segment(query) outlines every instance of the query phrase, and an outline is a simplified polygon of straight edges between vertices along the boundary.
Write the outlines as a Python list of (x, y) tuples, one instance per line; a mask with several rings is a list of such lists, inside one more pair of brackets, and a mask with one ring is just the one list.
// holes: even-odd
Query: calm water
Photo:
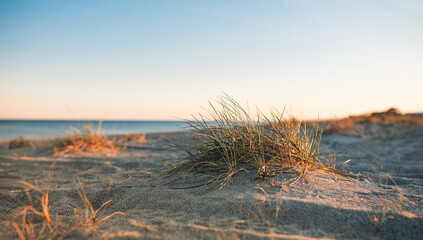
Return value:
[[(20, 137), (28, 138), (51, 137), (63, 136), (65, 134), (72, 128), (82, 129), (83, 125), (91, 125), (95, 131), (100, 121), (67, 121), (45, 120), (0, 120), (0, 139), (12, 139)], [(184, 122), (174, 121), (102, 121), (101, 132), (105, 134), (143, 133), (177, 131), (184, 130), (185, 125)]]

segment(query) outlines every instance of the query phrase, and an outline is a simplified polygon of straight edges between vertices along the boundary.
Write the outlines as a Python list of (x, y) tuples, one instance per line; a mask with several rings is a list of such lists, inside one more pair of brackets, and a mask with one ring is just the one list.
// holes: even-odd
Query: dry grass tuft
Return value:
[[(25, 181), (19, 180), (9, 180), (11, 181), (19, 183), (25, 186), (25, 192), (27, 197), (28, 203), (24, 203), (17, 199), (15, 199), (21, 206), (21, 213), (18, 215), (17, 220), (11, 222), (12, 227), (13, 227), (21, 240), (30, 239), (52, 239), (59, 236), (63, 236), (65, 233), (61, 229), (61, 223), (57, 223), (53, 222), (49, 209), (49, 191), (53, 176), (54, 163), (49, 175), (48, 184), (45, 191), (39, 187)], [(34, 226), (33, 221), (36, 216), (42, 220), (42, 226), (39, 230)], [(39, 197), (34, 198), (32, 194), (31, 196), (30, 190), (38, 192)], [(19, 219), (21, 215), (21, 219)]]
[(257, 178), (266, 180), (288, 169), (296, 170), (303, 177), (307, 170), (320, 169), (331, 170), (325, 163), (319, 160), (321, 133), (318, 127), (310, 127), (299, 120), (294, 118), (283, 118), (283, 114), (275, 110), (270, 117), (266, 116), (258, 109), (252, 115), (249, 109), (245, 109), (232, 98), (225, 94), (218, 102), (220, 109), (210, 104), (213, 110), (209, 119), (202, 115), (194, 120), (186, 122), (192, 129), (191, 134), (194, 139), (193, 143), (175, 146), (184, 152), (184, 157), (166, 173), (170, 176), (181, 173), (185, 175), (193, 173), (202, 173), (210, 176), (207, 180), (194, 187), (205, 186), (211, 183), (216, 183), (221, 188), (239, 171), (250, 169), (255, 169)]
[[(12, 197), (21, 207), (21, 211), (10, 223), (20, 240), (51, 239), (62, 239), (69, 235), (72, 232), (82, 227), (89, 230), (91, 236), (94, 233), (99, 224), (107, 220), (111, 217), (118, 214), (125, 215), (123, 212), (115, 212), (105, 217), (100, 217), (104, 212), (112, 200), (109, 200), (104, 203), (95, 211), (87, 197), (81, 181), (77, 178), (80, 189), (79, 194), (85, 210), (82, 216), (75, 206), (74, 209), (77, 225), (61, 222), (57, 215), (54, 219), (50, 214), (49, 201), (49, 193), (53, 175), (54, 163), (49, 175), (48, 184), (45, 190), (28, 182), (20, 180), (9, 180), (21, 184), (25, 187), (25, 191), (28, 203), (25, 203), (16, 198)], [(40, 228), (33, 222), (40, 222), (41, 219), (42, 224)], [(40, 196), (36, 197), (30, 191), (34, 191)], [(108, 191), (110, 190), (111, 184), (110, 182)]]
[[(375, 232), (379, 232), (381, 229), (383, 224), (389, 219), (394, 219), (393, 215), (388, 212), (403, 212), (403, 207), (404, 197), (401, 190), (392, 177), (388, 175), (385, 180), (385, 185), (377, 195), (378, 199), (378, 205), (370, 211), (366, 212), (369, 220), (372, 224), (374, 226)], [(388, 196), (388, 181), (392, 181), (395, 185), (398, 193), (398, 197)]]
[(13, 149), (29, 147), (35, 147), (34, 143), (32, 141), (25, 139), (21, 137), (10, 141), (9, 145), (9, 149)]
[(96, 151), (102, 151), (107, 149), (112, 150), (118, 150), (119, 148), (113, 142), (108, 140), (106, 136), (101, 133), (100, 128), (101, 130), (101, 124), (95, 133), (90, 125), (84, 125), (82, 133), (79, 129), (74, 129), (71, 133), (59, 140), (54, 149), (54, 155), (60, 155), (71, 152)]
[[(115, 212), (105, 217), (101, 217), (104, 212), (107, 208), (107, 207), (113, 200), (109, 200), (105, 202), (95, 211), (91, 203), (86, 195), (84, 188), (78, 176), (77, 179), (80, 189), (78, 193), (84, 206), (84, 211), (83, 215), (74, 205), (74, 212), (77, 219), (77, 224), (90, 230), (90, 236), (94, 233), (99, 224), (105, 221), (111, 217), (118, 214), (121, 215), (126, 215), (122, 212)], [(111, 185), (110, 181), (109, 187), (107, 192), (109, 192)]]
[(123, 136), (123, 138), (121, 138), (117, 141), (120, 143), (135, 142), (141, 143), (146, 141), (146, 135), (145, 133), (143, 134), (128, 134)]

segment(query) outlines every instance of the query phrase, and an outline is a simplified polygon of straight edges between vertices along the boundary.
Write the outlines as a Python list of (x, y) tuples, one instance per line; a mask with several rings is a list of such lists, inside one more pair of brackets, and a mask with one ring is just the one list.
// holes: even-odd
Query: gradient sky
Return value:
[(0, 119), (92, 119), (177, 120), (173, 117), (187, 118), (208, 106), (208, 100), (214, 102), (224, 91), (243, 104), (256, 105), (263, 109), (287, 107), (291, 113), (308, 119), (338, 117), (396, 106), (404, 112), (423, 111), (423, 0), (340, 1), (269, 1), (265, 0), (211, 1), (136, 1), (74, 0), (70, 1), (0, 0)]

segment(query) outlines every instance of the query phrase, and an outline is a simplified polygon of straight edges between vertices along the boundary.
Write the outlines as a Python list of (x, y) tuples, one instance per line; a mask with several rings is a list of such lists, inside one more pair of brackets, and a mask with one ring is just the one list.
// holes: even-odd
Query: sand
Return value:
[[(55, 161), (53, 180), (50, 187), (49, 198), (50, 212), (54, 220), (68, 227), (76, 226), (74, 206), (82, 212), (84, 208), (78, 193), (77, 175), (83, 184), (88, 198), (96, 210), (107, 200), (112, 200), (103, 217), (118, 211), (127, 215), (115, 215), (98, 225), (94, 231), (82, 228), (75, 229), (66, 235), (67, 239), (89, 238), (94, 239), (423, 239), (423, 130), (401, 135), (387, 136), (370, 132), (364, 136), (350, 136), (337, 133), (323, 136), (323, 145), (330, 149), (348, 154), (337, 158), (338, 165), (349, 160), (346, 164), (358, 177), (349, 178), (317, 171), (309, 171), (304, 178), (297, 180), (294, 174), (286, 173), (270, 179), (275, 186), (265, 181), (254, 179), (255, 172), (242, 172), (234, 176), (228, 184), (220, 190), (210, 191), (201, 188), (177, 189), (200, 181), (204, 176), (191, 176), (182, 184), (161, 185), (171, 180), (155, 176), (173, 164), (180, 153), (169, 148), (169, 144), (162, 137), (178, 142), (190, 137), (185, 132), (148, 134), (145, 142), (131, 142), (126, 150), (67, 154), (54, 157), (51, 148), (52, 139), (33, 140), (36, 146), (8, 150), (8, 141), (0, 141), (0, 229), (1, 239), (18, 238), (9, 222), (21, 212), (19, 206), (28, 201), (22, 184), (4, 179), (21, 179), (42, 187), (47, 186), (49, 170)], [(371, 219), (384, 219), (379, 230)], [(43, 222), (34, 220), (35, 228), (40, 228)], [(110, 180), (112, 184), (108, 192)]]

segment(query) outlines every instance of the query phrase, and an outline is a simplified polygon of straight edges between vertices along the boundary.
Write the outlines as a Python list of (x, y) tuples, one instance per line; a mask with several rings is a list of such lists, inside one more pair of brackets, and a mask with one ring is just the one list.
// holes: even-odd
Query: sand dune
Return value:
[[(37, 184), (41, 187), (46, 186), (51, 165), (55, 162), (54, 175), (49, 194), (49, 206), (53, 220), (61, 222), (68, 227), (75, 226), (74, 207), (83, 211), (84, 207), (78, 194), (78, 186), (75, 176), (79, 177), (95, 210), (108, 200), (113, 199), (103, 216), (119, 211), (127, 215), (115, 215), (98, 225), (92, 234), (91, 239), (423, 239), (423, 131), (416, 131), (403, 136), (384, 138), (369, 132), (366, 136), (356, 137), (337, 133), (323, 136), (323, 144), (329, 149), (348, 154), (337, 158), (338, 164), (350, 160), (346, 165), (359, 177), (349, 178), (317, 171), (308, 172), (306, 176), (296, 181), (296, 175), (286, 173), (270, 179), (276, 186), (262, 180), (254, 180), (254, 172), (242, 172), (234, 176), (224, 188), (214, 191), (205, 191), (201, 188), (178, 189), (200, 181), (202, 175), (188, 177), (184, 183), (161, 186), (171, 180), (156, 176), (172, 164), (179, 153), (168, 148), (168, 143), (159, 138), (163, 136), (176, 142), (189, 138), (185, 133), (148, 134), (145, 142), (130, 142), (126, 149), (118, 151), (86, 152), (53, 156), (50, 139), (34, 140), (35, 147), (8, 149), (8, 141), (3, 141), (0, 148), (0, 189), (1, 193), (0, 226), (2, 239), (10, 239), (19, 237), (9, 223), (19, 212), (19, 200), (28, 203), (22, 184), (4, 179), (18, 179)], [(75, 239), (90, 237), (91, 232), (83, 228), (74, 228), (65, 237)], [(42, 221), (33, 220), (37, 230), (41, 227)], [(379, 230), (376, 225), (383, 219)], [(112, 184), (108, 192), (110, 180)]]

